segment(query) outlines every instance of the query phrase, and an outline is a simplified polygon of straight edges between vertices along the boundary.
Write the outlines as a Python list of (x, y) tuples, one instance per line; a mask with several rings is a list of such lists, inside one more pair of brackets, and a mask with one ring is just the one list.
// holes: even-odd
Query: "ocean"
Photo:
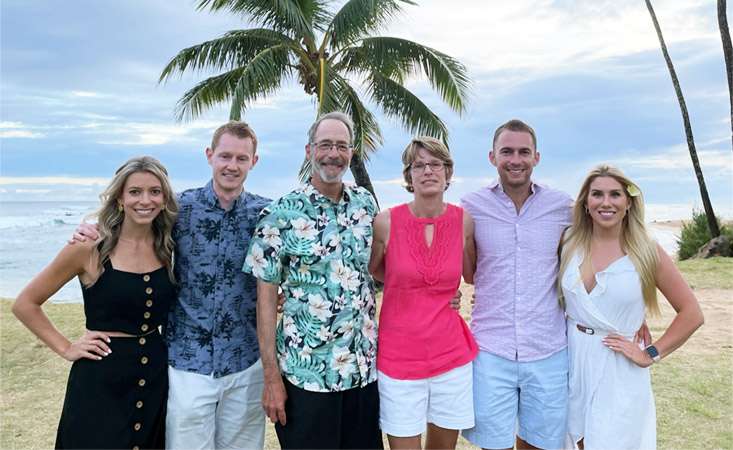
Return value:
[[(46, 266), (63, 247), (72, 235), (76, 227), (83, 219), (97, 208), (99, 202), (93, 201), (85, 202), (0, 202), (0, 297), (15, 298), (29, 281)], [(79, 281), (75, 279), (69, 282), (50, 298), (55, 302), (81, 302), (82, 297)], [(670, 254), (676, 252), (676, 231), (650, 223), (650, 230), (658, 241)]]
[[(72, 235), (74, 230), (84, 217), (94, 211), (99, 203), (95, 201), (87, 202), (0, 202), (0, 297), (15, 298), (29, 281), (46, 266), (63, 247)], [(50, 298), (55, 302), (81, 302), (82, 297), (79, 281), (74, 278)]]

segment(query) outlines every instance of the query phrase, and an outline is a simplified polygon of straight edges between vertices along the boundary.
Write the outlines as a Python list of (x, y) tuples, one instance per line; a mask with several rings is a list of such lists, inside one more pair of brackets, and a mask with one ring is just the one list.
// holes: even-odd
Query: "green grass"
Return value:
[(657, 414), (658, 432), (658, 448), (663, 449), (733, 449), (733, 362), (733, 351), (728, 347), (713, 355), (693, 355), (686, 351), (684, 355), (675, 353), (653, 368), (652, 372)]
[(693, 289), (709, 288), (724, 289), (733, 289), (733, 258), (717, 257), (706, 259), (689, 259), (676, 263), (687, 281)]

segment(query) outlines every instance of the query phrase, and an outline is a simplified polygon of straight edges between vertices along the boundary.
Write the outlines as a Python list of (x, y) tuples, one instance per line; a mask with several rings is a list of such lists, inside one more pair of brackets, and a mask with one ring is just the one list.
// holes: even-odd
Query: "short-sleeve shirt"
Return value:
[(263, 210), (251, 242), (243, 269), (265, 282), (281, 285), (285, 299), (283, 315), (277, 327), (276, 342), (280, 371), (291, 383), (307, 391), (320, 392), (335, 392), (364, 386), (376, 380), (376, 360), (377, 326), (375, 320), (374, 282), (368, 271), (372, 239), (372, 223), (377, 210), (374, 198), (365, 188), (344, 185), (342, 198), (335, 202), (321, 194), (310, 184), (306, 184), (275, 201)]
[(216, 378), (245, 370), (260, 358), (256, 330), (256, 280), (252, 276), (241, 271), (246, 251), (260, 212), (272, 200), (244, 191), (234, 202), (229, 210), (221, 209), (211, 181), (206, 186), (182, 192), (179, 196), (180, 211), (172, 233), (176, 243), (174, 269), (178, 286), (178, 293), (169, 315), (167, 338), (169, 349), (169, 363), (173, 368), (211, 376)]
[(564, 314), (559, 304), (556, 283), (558, 271), (557, 249), (563, 231), (571, 222), (572, 199), (566, 193), (532, 182), (530, 194), (518, 213), (512, 200), (504, 191), (500, 183), (496, 181), (487, 187), (462, 197), (462, 205), (474, 218), (477, 253), (477, 269), (475, 275), (475, 304), (472, 315), (471, 329), (480, 349), (509, 360), (530, 361), (543, 359), (565, 348), (567, 344)]

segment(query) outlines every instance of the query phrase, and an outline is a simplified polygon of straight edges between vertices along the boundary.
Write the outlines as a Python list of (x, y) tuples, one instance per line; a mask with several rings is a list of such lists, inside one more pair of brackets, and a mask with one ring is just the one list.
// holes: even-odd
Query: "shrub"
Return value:
[[(711, 240), (711, 235), (708, 226), (706, 215), (703, 211), (693, 210), (692, 217), (692, 221), (683, 223), (680, 236), (678, 240), (678, 256), (679, 260), (685, 260), (695, 255), (699, 248)], [(720, 224), (720, 219), (716, 218), (720, 227), (721, 235), (725, 235), (733, 240), (733, 229)]]

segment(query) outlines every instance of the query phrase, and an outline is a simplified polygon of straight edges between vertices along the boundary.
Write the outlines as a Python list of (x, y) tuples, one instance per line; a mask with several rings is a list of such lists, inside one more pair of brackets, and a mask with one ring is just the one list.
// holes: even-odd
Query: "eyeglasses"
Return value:
[(354, 146), (344, 143), (334, 143), (330, 141), (322, 141), (315, 143), (310, 143), (320, 152), (326, 152), (330, 151), (334, 146), (338, 151), (340, 153), (346, 153), (350, 151)]
[(421, 162), (410, 164), (410, 169), (417, 173), (421, 173), (425, 171), (426, 167), (430, 167), (431, 172), (439, 172), (444, 170), (446, 166), (444, 162), (438, 161), (427, 163), (421, 163)]

